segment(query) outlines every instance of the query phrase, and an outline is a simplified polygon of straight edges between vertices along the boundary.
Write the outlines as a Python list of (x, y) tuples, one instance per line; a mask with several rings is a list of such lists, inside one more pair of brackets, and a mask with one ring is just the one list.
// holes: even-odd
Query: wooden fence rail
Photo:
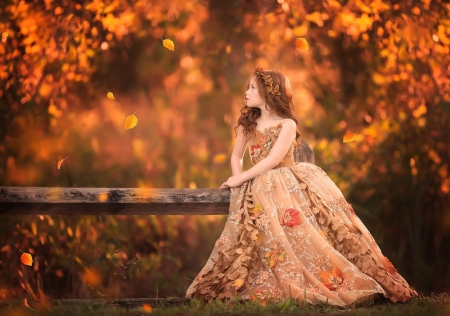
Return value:
[(12, 187), (0, 186), (0, 214), (33, 215), (134, 215), (213, 215), (228, 214), (230, 198), (230, 191), (226, 189), (169, 189), (127, 188), (82, 188), (60, 187)]

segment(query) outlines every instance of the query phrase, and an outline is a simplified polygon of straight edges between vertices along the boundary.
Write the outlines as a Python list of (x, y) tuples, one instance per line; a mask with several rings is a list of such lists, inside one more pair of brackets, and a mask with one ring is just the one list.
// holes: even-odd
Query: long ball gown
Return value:
[[(295, 140), (278, 166), (246, 182), (230, 196), (229, 216), (224, 229), (206, 264), (189, 287), (186, 294), (187, 298), (224, 299), (235, 297), (242, 299), (281, 300), (291, 297), (313, 304), (321, 301), (330, 304), (345, 307), (358, 300), (382, 295), (394, 302), (405, 302), (417, 294), (383, 254), (368, 230), (357, 216), (338, 188), (321, 168), (312, 163), (304, 162), (295, 163), (294, 150), (298, 145)], [(249, 153), (253, 165), (268, 156), (282, 128), (282, 123), (260, 132), (256, 130), (249, 139)]]

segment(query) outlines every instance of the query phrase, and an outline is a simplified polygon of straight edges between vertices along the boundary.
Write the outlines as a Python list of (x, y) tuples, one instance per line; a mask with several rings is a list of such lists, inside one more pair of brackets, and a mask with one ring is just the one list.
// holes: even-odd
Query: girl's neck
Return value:
[(259, 120), (263, 122), (276, 121), (285, 119), (276, 114), (277, 113), (267, 111), (265, 108), (261, 108), (261, 114), (259, 118)]

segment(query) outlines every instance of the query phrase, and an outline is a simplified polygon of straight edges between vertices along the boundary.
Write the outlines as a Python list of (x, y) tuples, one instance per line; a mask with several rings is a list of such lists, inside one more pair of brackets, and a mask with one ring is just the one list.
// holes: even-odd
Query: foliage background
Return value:
[[(247, 82), (255, 66), (280, 69), (288, 75), (295, 92), (296, 111), (303, 136), (315, 151), (316, 161), (337, 184), (374, 236), (384, 253), (411, 284), (423, 293), (450, 290), (450, 166), (450, 91), (449, 87), (450, 5), (440, 0), (396, 0), (301, 1), (281, 0), (225, 1), (90, 0), (86, 1), (48, 0), (7, 0), (0, 4), (0, 182), (3, 186), (95, 187), (217, 187), (232, 173), (228, 161), (234, 142), (233, 128), (242, 106)], [(3, 216), (0, 225), (0, 298), (25, 297), (73, 298), (95, 296), (127, 297), (184, 296), (184, 291), (206, 261), (227, 218), (218, 216)], [(135, 129), (123, 130), (124, 119), (135, 111), (139, 121)], [(20, 264), (20, 250), (32, 253), (35, 259), (32, 267)], [(355, 142), (343, 145), (342, 136), (348, 131), (359, 131)], [(295, 37), (305, 37), (309, 43), (309, 51), (295, 48)], [(161, 38), (173, 39), (176, 50), (170, 51), (162, 46)], [(60, 171), (56, 167), (57, 161), (67, 156)], [(113, 91), (116, 100), (106, 98), (106, 91)], [(137, 264), (126, 264), (134, 257), (143, 261)], [(251, 166), (246, 154), (244, 168)], [(94, 269), (97, 263), (106, 274)], [(107, 261), (120, 267), (106, 266)]]

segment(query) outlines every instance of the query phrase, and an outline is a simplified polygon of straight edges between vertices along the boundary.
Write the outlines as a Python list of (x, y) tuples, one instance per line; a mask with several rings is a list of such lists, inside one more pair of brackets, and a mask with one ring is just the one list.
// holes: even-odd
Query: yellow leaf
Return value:
[(112, 92), (108, 92), (107, 95), (107, 96), (109, 99), (114, 100), (115, 98)]
[(124, 127), (125, 130), (128, 129), (134, 128), (137, 124), (138, 120), (136, 116), (133, 114), (127, 117), (125, 122)]
[(163, 42), (163, 46), (170, 50), (174, 51), (174, 45), (173, 41), (168, 39), (164, 39)]
[(2, 35), (2, 43), (6, 43), (8, 35), (8, 33), (7, 32), (3, 32)]
[(272, 268), (276, 265), (276, 263), (277, 257), (274, 255), (272, 255), (269, 260), (269, 267)]
[(57, 165), (58, 169), (60, 169), (62, 164), (64, 160), (68, 158), (70, 156), (67, 156), (67, 157), (58, 161)]
[(221, 163), (225, 161), (226, 159), (226, 155), (224, 154), (219, 154), (215, 155), (213, 159), (214, 163), (220, 164)]
[(33, 260), (31, 254), (27, 253), (22, 253), (21, 257), (20, 258), (22, 263), (29, 266), (33, 266), (32, 265)]
[(106, 193), (100, 193), (98, 196), (98, 201), (103, 202), (107, 201), (108, 199), (108, 194)]
[(301, 38), (297, 38), (296, 41), (296, 47), (303, 50), (307, 50), (308, 48), (308, 44), (306, 40), (307, 39)]
[(357, 132), (356, 133), (348, 132), (344, 135), (343, 139), (343, 143), (345, 143), (352, 142), (356, 140), (356, 136)]
[(26, 298), (24, 300), (24, 305), (30, 309), (33, 310), (29, 305)]
[(236, 279), (235, 281), (235, 285), (237, 289), (238, 289), (243, 286), (244, 282), (244, 279)]

